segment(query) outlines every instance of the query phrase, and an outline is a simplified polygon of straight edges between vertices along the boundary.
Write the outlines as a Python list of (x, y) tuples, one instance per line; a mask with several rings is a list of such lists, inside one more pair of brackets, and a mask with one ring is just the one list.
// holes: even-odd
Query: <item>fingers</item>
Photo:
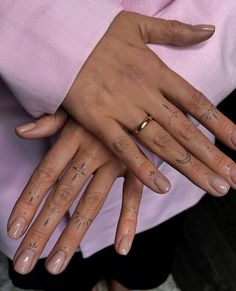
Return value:
[(97, 126), (99, 126), (99, 137), (111, 150), (134, 174), (136, 176), (146, 185), (154, 191), (158, 193), (166, 193), (170, 188), (170, 183), (140, 151), (136, 145), (129, 136), (129, 135), (125, 133), (117, 123), (117, 122), (111, 119), (107, 119), (106, 121), (101, 122), (101, 124), (97, 123)]
[(138, 139), (153, 152), (157, 154), (161, 158), (174, 167), (183, 174), (187, 177), (195, 184), (207, 192), (212, 194), (216, 196), (221, 196), (227, 193), (230, 187), (228, 183), (213, 171), (211, 170), (197, 159), (188, 151), (182, 146), (165, 130), (156, 122), (152, 121), (138, 134)]
[(8, 235), (14, 239), (18, 239), (24, 232), (32, 220), (36, 211), (45, 195), (60, 175), (68, 163), (75, 154), (78, 149), (80, 140), (79, 130), (76, 124), (71, 119), (61, 133), (60, 137), (49, 151), (44, 159), (43, 159), (34, 172), (17, 202), (10, 216), (8, 223)]
[(185, 80), (177, 74), (169, 69), (166, 69), (166, 73), (165, 82), (166, 86), (161, 88), (161, 89), (166, 96), (168, 96), (169, 100), (174, 103), (185, 111), (189, 113), (193, 116), (202, 124), (212, 132), (218, 139), (231, 148), (235, 150), (236, 148), (236, 125), (225, 116), (200, 92), (193, 87)]
[(118, 253), (122, 255), (127, 255), (131, 247), (133, 239), (135, 235), (137, 223), (139, 206), (140, 204), (143, 188), (143, 184), (130, 172), (128, 172), (125, 178), (123, 194), (122, 207), (120, 217), (118, 224), (115, 242), (115, 247)]
[[(150, 114), (154, 117), (159, 124), (180, 144), (196, 158), (203, 163), (207, 167), (216, 173), (227, 181), (232, 187), (236, 187), (236, 178), (235, 176), (236, 166), (233, 160), (228, 157), (209, 141), (208, 139), (178, 108), (164, 98), (162, 97), (161, 106), (156, 106), (152, 107)], [(153, 108), (157, 108), (156, 110)]]
[(102, 166), (96, 173), (79, 202), (69, 223), (56, 244), (49, 256), (46, 263), (46, 267), (49, 272), (53, 274), (57, 274), (62, 272), (66, 267), (77, 248), (84, 235), (100, 210), (110, 190), (112, 185), (122, 170), (121, 164), (118, 161)]
[(139, 15), (140, 19), (140, 26), (143, 40), (147, 43), (170, 44), (179, 45), (177, 46), (192, 45), (204, 41), (210, 38), (214, 34), (215, 28), (213, 25), (204, 24), (200, 25), (191, 25), (187, 24), (174, 20), (167, 20), (159, 18), (150, 17)]
[(41, 117), (33, 123), (31, 123), (23, 125), (17, 127), (16, 130), (17, 135), (23, 138), (32, 139), (38, 138), (49, 137), (51, 136), (61, 129), (65, 124), (67, 120), (68, 116), (68, 115), (64, 109), (60, 108), (56, 113), (52, 115), (48, 115), (48, 114)]
[[(84, 150), (81, 148), (77, 153), (55, 189), (48, 197), (36, 220), (34, 222), (30, 228), (16, 253), (14, 259), (14, 267), (16, 271), (22, 274), (30, 272), (33, 268), (51, 235), (58, 224), (68, 210), (80, 191), (86, 181), (99, 166), (103, 161), (98, 158), (100, 154), (94, 146), (92, 150), (88, 145), (93, 139), (92, 137), (87, 143)], [(26, 257), (30, 258), (25, 262)]]

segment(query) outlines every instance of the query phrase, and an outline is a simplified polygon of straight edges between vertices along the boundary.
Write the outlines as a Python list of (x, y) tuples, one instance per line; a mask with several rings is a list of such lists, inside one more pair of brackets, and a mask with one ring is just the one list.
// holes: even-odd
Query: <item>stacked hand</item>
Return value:
[[(93, 174), (92, 179), (81, 199), (68, 225), (46, 261), (49, 272), (56, 273), (63, 271), (92, 221), (99, 211), (113, 183), (118, 176), (125, 176), (124, 196), (121, 219), (118, 228), (116, 239), (116, 248), (121, 253), (127, 253), (131, 245), (135, 230), (138, 210), (143, 183), (158, 193), (168, 192), (170, 185), (168, 181), (143, 154), (138, 148), (129, 134), (133, 134), (140, 142), (187, 177), (197, 185), (209, 193), (218, 196), (226, 194), (230, 186), (236, 187), (236, 170), (235, 163), (220, 151), (190, 122), (184, 113), (189, 113), (205, 126), (219, 139), (231, 148), (236, 149), (236, 126), (216, 109), (207, 98), (170, 69), (147, 47), (145, 43), (165, 43), (179, 45), (188, 45), (204, 41), (213, 34), (214, 28), (210, 26), (192, 26), (176, 22), (150, 18), (138, 14), (123, 12), (115, 20), (86, 62), (68, 94), (63, 105), (78, 123), (71, 119), (65, 125), (58, 140), (35, 171), (14, 209), (9, 221), (9, 232), (11, 236), (17, 238), (22, 235), (27, 228), (47, 191), (56, 183), (58, 177), (62, 174), (60, 181), (48, 197), (37, 219), (30, 228), (16, 254), (14, 261), (16, 270), (21, 273), (28, 273), (34, 266), (48, 239), (58, 223), (70, 206), (87, 179)], [(42, 129), (52, 117), (39, 120), (31, 131), (25, 132), (19, 129), (17, 133), (24, 137), (29, 138), (49, 135), (55, 132), (66, 121), (65, 113), (59, 112), (53, 124), (54, 129)], [(94, 135), (103, 142), (103, 146)], [(95, 135), (90, 134), (86, 129)]]

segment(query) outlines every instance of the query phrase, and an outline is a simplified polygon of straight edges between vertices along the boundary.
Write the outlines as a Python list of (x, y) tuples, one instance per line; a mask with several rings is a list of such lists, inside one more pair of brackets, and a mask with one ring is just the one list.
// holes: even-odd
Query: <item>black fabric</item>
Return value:
[[(101, 280), (106, 279), (115, 279), (124, 286), (130, 289), (151, 289), (156, 287), (163, 283), (169, 275), (171, 270), (173, 257), (184, 220), (184, 212), (154, 228), (136, 235), (130, 253), (126, 256), (122, 256), (117, 254), (113, 246), (110, 246), (100, 251), (88, 258), (83, 259), (80, 252), (75, 254), (66, 270), (61, 275), (51, 275), (45, 269), (44, 264), (45, 260), (41, 259), (31, 273), (27, 275), (21, 275), (15, 272), (11, 260), (9, 260), (9, 275), (14, 285), (21, 288), (28, 289), (40, 289), (48, 291), (62, 291), (66, 290), (87, 291), (91, 291), (95, 284)], [(72, 290), (69, 286), (73, 286)]]

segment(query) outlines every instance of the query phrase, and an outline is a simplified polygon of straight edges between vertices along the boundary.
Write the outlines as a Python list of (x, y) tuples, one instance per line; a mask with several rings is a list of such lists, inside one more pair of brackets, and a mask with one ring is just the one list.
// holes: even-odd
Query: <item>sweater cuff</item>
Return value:
[(1, 76), (5, 82), (25, 109), (32, 115), (37, 117), (45, 113), (53, 114), (61, 104), (84, 63), (92, 51), (103, 36), (116, 16), (122, 11), (122, 7), (116, 1), (106, 0), (56, 0), (47, 1), (35, 0), (13, 1), (5, 0), (1, 9), (0, 16), (0, 39), (1, 43), (0, 52), (0, 72)]

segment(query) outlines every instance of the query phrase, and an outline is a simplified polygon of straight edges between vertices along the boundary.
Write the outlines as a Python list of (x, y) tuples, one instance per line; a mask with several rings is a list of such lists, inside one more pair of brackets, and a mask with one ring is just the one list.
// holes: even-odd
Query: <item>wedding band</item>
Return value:
[(143, 130), (150, 122), (151, 121), (153, 120), (152, 116), (148, 115), (142, 122), (134, 131), (134, 134), (137, 135), (142, 131), (140, 130)]

